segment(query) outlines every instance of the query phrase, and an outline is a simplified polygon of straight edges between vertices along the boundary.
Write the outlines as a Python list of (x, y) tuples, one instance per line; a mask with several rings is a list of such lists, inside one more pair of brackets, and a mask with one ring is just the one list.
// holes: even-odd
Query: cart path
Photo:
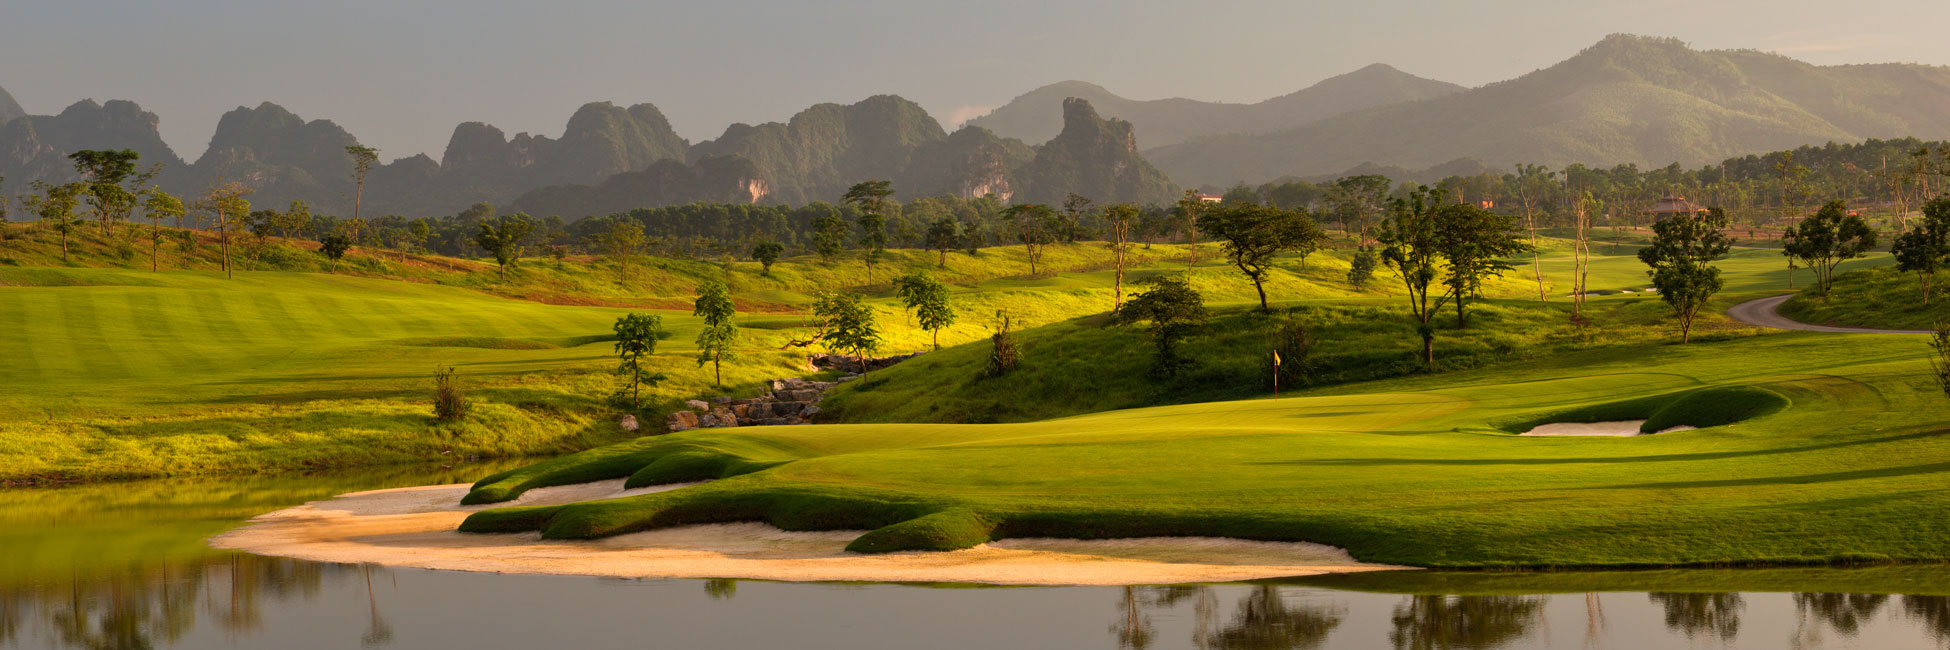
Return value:
[(1789, 294), (1743, 302), (1728, 309), (1726, 313), (1729, 317), (1744, 323), (1760, 327), (1779, 329), (1842, 333), (1905, 334), (1930, 334), (1930, 330), (1899, 330), (1826, 326), (1803, 323), (1786, 318), (1778, 313), (1778, 307), (1795, 294)]

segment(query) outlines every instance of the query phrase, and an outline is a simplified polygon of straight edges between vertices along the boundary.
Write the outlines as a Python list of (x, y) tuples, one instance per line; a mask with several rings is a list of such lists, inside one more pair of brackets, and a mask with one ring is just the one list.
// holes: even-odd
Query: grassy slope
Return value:
[(1838, 274), (1829, 296), (1824, 298), (1811, 288), (1802, 291), (1781, 306), (1780, 314), (1806, 323), (1888, 329), (1931, 329), (1937, 321), (1950, 319), (1950, 303), (1942, 292), (1941, 279), (1929, 305), (1923, 305), (1920, 285), (1916, 274), (1900, 272), (1890, 266), (1870, 270)]
[[(499, 498), (560, 477), (587, 480), (591, 457), (608, 457), (604, 471), (642, 483), (725, 475), (724, 481), (682, 491), (560, 508), (492, 510), (469, 521), (473, 530), (539, 529), (556, 537), (588, 537), (676, 523), (733, 518), (766, 519), (790, 528), (887, 528), (863, 538), (880, 549), (958, 547), (992, 536), (1062, 535), (1213, 534), (1259, 539), (1304, 539), (1347, 547), (1364, 560), (1431, 566), (1622, 566), (1950, 559), (1950, 536), (1936, 516), (1950, 501), (1939, 483), (1950, 462), (1934, 386), (1924, 377), (1919, 338), (1903, 336), (1785, 334), (1703, 344), (1591, 350), (1487, 369), (1342, 387), (1303, 397), (1123, 410), (1037, 423), (994, 425), (844, 425), (681, 434), (565, 458), (484, 480), (478, 493)], [(1756, 385), (1788, 398), (1787, 410), (1730, 426), (1623, 439), (1527, 438), (1501, 433), (1493, 424), (1565, 409), (1720, 385)]]

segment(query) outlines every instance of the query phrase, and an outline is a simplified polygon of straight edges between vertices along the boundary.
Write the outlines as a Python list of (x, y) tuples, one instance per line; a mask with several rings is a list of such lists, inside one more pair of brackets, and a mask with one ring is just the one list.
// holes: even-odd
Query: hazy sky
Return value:
[(1821, 64), (1890, 61), (1950, 64), (1950, 42), (1941, 35), (1950, 15), (1946, 0), (1693, 0), (1689, 1), (1485, 0), (1442, 2), (1397, 0), (1112, 2), (968, 0), (954, 2), (839, 0), (819, 2), (557, 0), (549, 3), (502, 0), (167, 0), (0, 0), (0, 83), (32, 114), (52, 113), (81, 98), (130, 99), (161, 116), (163, 137), (186, 159), (200, 157), (223, 111), (269, 100), (310, 119), (331, 118), (390, 159), (425, 152), (438, 158), (456, 122), (485, 121), (506, 130), (558, 136), (572, 110), (587, 101), (654, 102), (692, 142), (715, 137), (730, 123), (783, 120), (816, 101), (852, 102), (873, 94), (897, 93), (924, 105), (947, 126), (1043, 84), (1068, 79), (1090, 80), (1126, 97), (1258, 101), (1379, 61), (1415, 74), (1472, 86), (1511, 77), (1559, 61), (1614, 31), (1681, 38), (1696, 47), (1767, 49)]

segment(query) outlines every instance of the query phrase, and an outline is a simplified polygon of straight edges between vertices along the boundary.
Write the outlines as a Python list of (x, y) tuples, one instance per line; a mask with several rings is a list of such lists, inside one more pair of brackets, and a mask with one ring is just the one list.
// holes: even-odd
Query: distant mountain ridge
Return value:
[(1819, 67), (1775, 54), (1752, 51), (1698, 51), (1675, 39), (1614, 35), (1561, 63), (1517, 78), (1430, 100), (1370, 108), (1276, 133), (1248, 136), (1209, 136), (1145, 152), (1179, 182), (1220, 184), (1336, 174), (1365, 163), (1417, 169), (1472, 157), (1495, 169), (1526, 161), (1560, 166), (1571, 162), (1704, 165), (1740, 155), (1827, 142), (1913, 136), (1926, 139), (1950, 138), (1950, 67), (1899, 64)]
[(1414, 76), (1384, 64), (1375, 64), (1328, 79), (1298, 91), (1252, 104), (1219, 103), (1180, 98), (1134, 100), (1121, 97), (1100, 86), (1080, 81), (1065, 81), (1035, 89), (981, 117), (970, 120), (967, 125), (984, 127), (1002, 137), (1013, 137), (1029, 142), (1043, 142), (1057, 136), (1063, 124), (1054, 110), (1068, 97), (1086, 99), (1104, 116), (1129, 121), (1142, 136), (1140, 148), (1151, 149), (1206, 135), (1266, 133), (1299, 126), (1356, 110), (1445, 96), (1464, 90), (1463, 86)]
[(14, 119), (26, 115), (24, 110), (4, 88), (0, 88), (0, 126)]

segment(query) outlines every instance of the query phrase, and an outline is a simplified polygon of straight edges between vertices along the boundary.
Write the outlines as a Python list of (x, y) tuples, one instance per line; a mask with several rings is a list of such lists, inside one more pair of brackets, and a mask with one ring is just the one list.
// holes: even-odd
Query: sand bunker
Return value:
[[(1581, 423), (1574, 422), (1554, 423), (1541, 425), (1519, 435), (1544, 436), (1639, 436), (1645, 420), (1624, 420), (1620, 421), (1591, 422)], [(1680, 425), (1659, 430), (1653, 433), (1665, 433), (1695, 429), (1696, 427)]]
[[(1107, 585), (1216, 582), (1403, 568), (1357, 562), (1341, 549), (1317, 544), (1257, 542), (1219, 538), (1148, 538), (1111, 540), (1008, 539), (960, 551), (862, 555), (843, 550), (862, 531), (789, 532), (758, 523), (687, 526), (586, 541), (542, 540), (538, 533), (481, 535), (456, 533), (457, 526), (469, 513), (494, 506), (459, 506), (469, 486), (462, 484), (360, 492), (270, 513), (210, 541), (215, 547), (322, 562), (358, 563), (445, 570), (648, 578), (738, 578), (801, 581), (967, 582), (996, 584)], [(511, 505), (546, 505), (625, 496), (685, 487), (681, 484), (623, 491), (621, 479), (529, 491)]]

